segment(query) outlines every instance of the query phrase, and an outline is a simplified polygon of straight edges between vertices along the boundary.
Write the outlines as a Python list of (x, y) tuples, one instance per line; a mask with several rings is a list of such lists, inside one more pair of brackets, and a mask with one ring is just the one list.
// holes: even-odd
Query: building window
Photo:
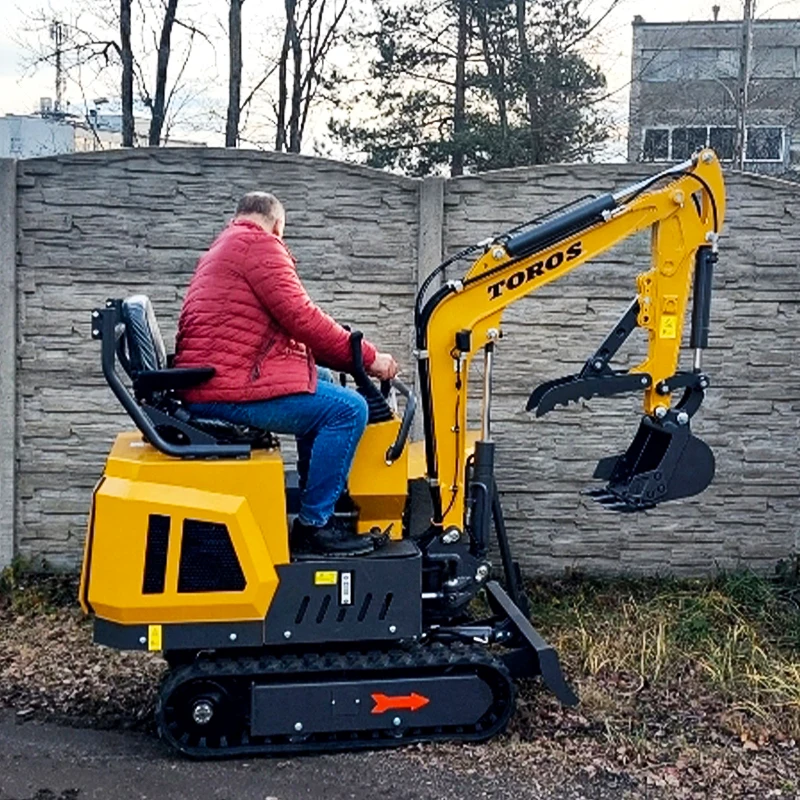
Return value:
[(783, 129), (779, 127), (748, 127), (746, 141), (746, 161), (781, 161), (783, 157)]
[(720, 159), (724, 161), (733, 160), (735, 148), (735, 129), (731, 127), (711, 127), (709, 130), (709, 138), (708, 143), (710, 147), (714, 149)]
[[(685, 161), (697, 150), (707, 146), (713, 148), (722, 161), (732, 161), (735, 155), (736, 137), (736, 129), (731, 126), (684, 126), (679, 127), (668, 127), (646, 128), (643, 133), (642, 161)], [(784, 129), (780, 127), (753, 126), (747, 128), (746, 149), (746, 161), (781, 162), (784, 156)]]
[(708, 129), (704, 127), (673, 128), (671, 137), (672, 149), (671, 159), (675, 161), (683, 161), (689, 158), (693, 152), (706, 146), (708, 133)]
[(643, 160), (648, 161), (665, 161), (669, 160), (669, 129), (645, 129), (644, 136)]

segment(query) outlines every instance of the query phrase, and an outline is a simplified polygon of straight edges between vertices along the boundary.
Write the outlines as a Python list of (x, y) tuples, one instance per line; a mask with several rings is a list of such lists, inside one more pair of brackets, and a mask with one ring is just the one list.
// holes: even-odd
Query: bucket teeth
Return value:
[(599, 502), (605, 497), (614, 496), (605, 488), (596, 487), (594, 488), (589, 488), (582, 490), (581, 494), (588, 496), (595, 499)]
[(633, 503), (625, 499), (618, 494), (611, 491), (606, 488), (597, 487), (583, 490), (582, 494), (591, 498), (600, 505), (609, 510), (624, 513), (634, 513), (652, 508), (652, 504)]

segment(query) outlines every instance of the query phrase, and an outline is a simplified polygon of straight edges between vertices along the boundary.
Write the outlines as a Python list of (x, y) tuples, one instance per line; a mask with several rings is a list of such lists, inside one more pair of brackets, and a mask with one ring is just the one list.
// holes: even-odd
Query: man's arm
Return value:
[[(259, 236), (251, 245), (246, 257), (247, 265), (244, 274), (254, 292), (269, 313), (293, 338), (309, 347), (312, 353), (334, 369), (348, 371), (353, 367), (350, 346), (350, 334), (312, 301), (302, 284), (290, 256), (278, 239)], [(362, 343), (363, 362), (368, 371), (372, 368), (377, 356), (377, 348), (365, 339)]]

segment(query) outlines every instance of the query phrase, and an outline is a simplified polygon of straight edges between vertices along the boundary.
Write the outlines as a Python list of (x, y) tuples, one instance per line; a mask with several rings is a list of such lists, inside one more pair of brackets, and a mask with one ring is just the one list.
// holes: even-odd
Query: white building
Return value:
[(17, 115), (9, 114), (0, 118), (0, 157), (21, 159), (75, 152), (75, 129), (63, 120), (35, 115)]
[[(42, 98), (40, 114), (22, 115), (8, 114), (0, 118), (0, 158), (24, 159), (68, 153), (115, 149), (122, 147), (122, 117), (117, 114), (99, 114), (92, 112), (85, 118), (77, 114), (52, 112), (49, 98)], [(135, 130), (134, 134), (136, 146), (147, 146), (149, 123), (147, 119), (137, 117), (134, 121)], [(163, 145), (172, 147), (205, 146), (202, 142), (171, 139)]]

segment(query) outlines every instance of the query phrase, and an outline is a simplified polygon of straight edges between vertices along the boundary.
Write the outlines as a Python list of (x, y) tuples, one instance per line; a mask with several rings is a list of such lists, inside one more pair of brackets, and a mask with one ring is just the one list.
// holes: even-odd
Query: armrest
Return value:
[(134, 388), (137, 392), (146, 393), (157, 391), (182, 390), (194, 387), (206, 382), (215, 375), (215, 367), (201, 367), (191, 368), (187, 367), (148, 371), (144, 371), (137, 374), (133, 382)]

